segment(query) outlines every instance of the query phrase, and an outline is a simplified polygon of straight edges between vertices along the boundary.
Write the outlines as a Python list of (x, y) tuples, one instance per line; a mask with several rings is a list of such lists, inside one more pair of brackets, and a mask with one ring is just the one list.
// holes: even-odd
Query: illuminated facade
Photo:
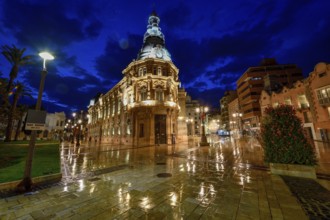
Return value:
[(238, 99), (240, 104), (241, 110), (243, 114), (242, 117), (244, 129), (251, 130), (258, 130), (260, 125), (260, 121), (261, 111), (260, 107), (259, 100), (261, 93), (264, 89), (269, 92), (278, 91), (285, 86), (289, 87), (293, 85), (293, 83), (299, 80), (303, 79), (302, 71), (294, 64), (277, 64), (276, 60), (272, 58), (264, 58), (259, 66), (253, 67), (248, 68), (240, 78), (237, 82), (237, 89)]
[(326, 142), (330, 142), (330, 64), (322, 62), (316, 65), (314, 69), (306, 79), (298, 81), (290, 87), (284, 87), (281, 91), (269, 93), (268, 91), (264, 90), (262, 91), (260, 99), (260, 106), (263, 115), (266, 107), (271, 106), (275, 107), (281, 104), (293, 105), (296, 110), (296, 114), (301, 120), (306, 131), (307, 136), (312, 139)]
[[(180, 108), (185, 109), (184, 103), (185, 103), (185, 92), (178, 89), (180, 83), (178, 77), (178, 68), (172, 63), (170, 54), (165, 47), (165, 39), (158, 25), (160, 20), (156, 13), (152, 13), (149, 18), (148, 23), (147, 30), (144, 36), (143, 45), (136, 59), (131, 62), (123, 71), (123, 79), (109, 91), (92, 100), (88, 110), (89, 116), (88, 134), (90, 140), (104, 143), (123, 144), (138, 146), (160, 144), (171, 144), (173, 140), (177, 141), (187, 136), (186, 132), (186, 127), (181, 125), (179, 121), (179, 116), (184, 118), (186, 113), (180, 112)], [(185, 129), (177, 129), (184, 127)]]

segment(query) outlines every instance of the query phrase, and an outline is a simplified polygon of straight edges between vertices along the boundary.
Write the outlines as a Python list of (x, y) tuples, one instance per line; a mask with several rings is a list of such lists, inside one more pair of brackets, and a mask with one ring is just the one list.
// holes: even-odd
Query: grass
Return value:
[[(28, 149), (28, 141), (18, 141), (16, 142), (0, 142), (0, 183), (8, 182), (22, 179), (24, 171), (25, 165)], [(35, 150), (34, 155), (32, 169), (32, 177), (41, 176), (60, 172), (60, 161), (59, 144), (58, 142), (42, 141), (37, 141)]]

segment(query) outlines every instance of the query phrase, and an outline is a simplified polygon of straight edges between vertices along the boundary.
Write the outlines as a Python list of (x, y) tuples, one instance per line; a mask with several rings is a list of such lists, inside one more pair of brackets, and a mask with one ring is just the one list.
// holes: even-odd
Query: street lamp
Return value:
[(208, 144), (205, 132), (205, 122), (206, 112), (208, 112), (208, 107), (206, 106), (201, 106), (198, 108), (196, 108), (196, 112), (199, 113), (200, 113), (200, 117), (202, 121), (202, 134), (201, 139), (200, 146), (209, 146), (209, 142)]
[(74, 111), (72, 114), (73, 118), (72, 127), (72, 133), (71, 144), (74, 144), (75, 134), (75, 129), (76, 131), (75, 125), (76, 127), (75, 122), (75, 118), (76, 114)]
[(193, 134), (192, 123), (193, 123), (193, 119), (188, 118), (187, 117), (186, 122), (188, 126), (188, 134), (189, 136)]
[[(37, 132), (36, 130), (32, 130), (29, 145), (28, 156), (26, 160), (24, 175), (23, 180), (19, 183), (18, 187), (20, 188), (24, 188), (25, 191), (30, 190), (32, 185), (31, 175), (32, 169), (32, 164), (35, 146), (36, 136), (37, 136)], [(47, 52), (41, 52), (43, 53), (39, 53), (39, 56), (43, 58), (43, 68), (41, 72), (41, 78), (39, 88), (38, 97), (35, 110), (40, 111), (43, 91), (44, 90), (45, 78), (47, 74), (46, 64), (46, 60), (53, 60), (54, 56)]]
[(232, 114), (236, 121), (237, 121), (236, 125), (237, 123), (237, 129), (239, 134), (239, 138), (241, 135), (241, 131), (242, 133), (241, 128), (241, 117), (244, 115), (242, 114), (243, 113), (237, 112)]
[(77, 137), (77, 141), (76, 145), (79, 146), (80, 146), (80, 141), (79, 143), (80, 139), (80, 129), (82, 121), (80, 118), (78, 121), (78, 128)]

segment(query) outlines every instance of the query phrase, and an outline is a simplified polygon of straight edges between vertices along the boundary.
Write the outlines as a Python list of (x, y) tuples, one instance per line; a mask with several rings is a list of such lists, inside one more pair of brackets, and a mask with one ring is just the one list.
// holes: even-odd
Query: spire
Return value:
[(142, 48), (139, 54), (137, 59), (152, 58), (156, 58), (168, 60), (172, 60), (171, 59), (169, 52), (166, 50), (165, 45), (165, 38), (159, 26), (160, 19), (157, 14), (155, 10), (154, 9), (149, 17), (148, 22), (147, 29), (144, 35)]
[[(153, 11), (149, 17), (148, 21), (147, 30), (145, 34), (144, 35), (144, 41), (142, 42), (147, 43), (159, 44), (163, 46), (164, 46), (165, 42), (164, 36), (162, 32), (161, 31), (161, 27), (160, 29), (159, 24), (160, 20), (155, 11)], [(147, 42), (148, 41), (150, 42)]]

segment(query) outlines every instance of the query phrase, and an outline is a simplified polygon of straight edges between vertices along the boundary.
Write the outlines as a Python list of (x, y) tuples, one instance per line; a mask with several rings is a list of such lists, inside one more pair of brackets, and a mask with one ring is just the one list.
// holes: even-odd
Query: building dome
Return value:
[(165, 47), (165, 38), (159, 26), (160, 19), (159, 18), (155, 12), (154, 12), (149, 16), (148, 23), (146, 33), (144, 34), (143, 45), (139, 53), (137, 58), (138, 60), (142, 60), (148, 58), (156, 58), (171, 61), (171, 56), (167, 49)]

